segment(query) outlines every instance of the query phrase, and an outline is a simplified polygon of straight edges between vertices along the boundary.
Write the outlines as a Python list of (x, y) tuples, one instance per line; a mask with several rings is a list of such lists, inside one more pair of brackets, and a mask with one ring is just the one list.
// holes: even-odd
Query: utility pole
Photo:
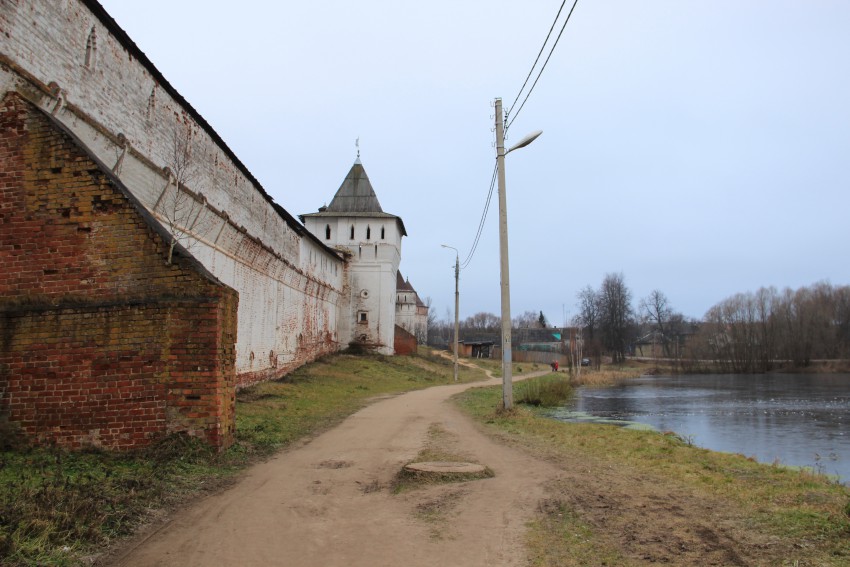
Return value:
[(455, 275), (455, 312), (454, 335), (454, 381), (458, 382), (458, 364), (459, 334), (459, 254), (457, 249), (451, 246), (441, 244), (442, 247), (454, 250), (456, 252)]
[(503, 390), (503, 406), (506, 411), (512, 409), (513, 403), (512, 378), (512, 351), (510, 297), (508, 240), (506, 199), (505, 157), (502, 100), (496, 97), (495, 102), (495, 117), (498, 185), (499, 209), (500, 264), (501, 286), (501, 318), (502, 360)]
[(456, 254), (455, 275), (455, 313), (454, 336), (454, 381), (457, 383), (458, 379), (459, 333), (459, 258)]
[(512, 362), (510, 296), (506, 196), (505, 167), (505, 156), (512, 151), (526, 146), (536, 139), (543, 132), (538, 130), (526, 136), (506, 151), (504, 147), (504, 135), (502, 102), (501, 98), (495, 98), (495, 114), (499, 208), (500, 258), (501, 290), (501, 322), (502, 344), (503, 396), (503, 407), (507, 410), (512, 409), (513, 403), (512, 380)]

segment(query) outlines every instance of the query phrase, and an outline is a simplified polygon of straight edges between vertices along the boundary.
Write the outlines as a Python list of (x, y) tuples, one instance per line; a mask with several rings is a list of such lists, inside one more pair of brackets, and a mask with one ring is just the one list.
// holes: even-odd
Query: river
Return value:
[(645, 376), (614, 387), (598, 388), (579, 387), (574, 402), (552, 413), (555, 418), (570, 421), (600, 420), (604, 422), (644, 424), (660, 431), (672, 431), (698, 446), (712, 450), (742, 454), (762, 462), (811, 467), (825, 474), (836, 475), (846, 484), (850, 477), (850, 374), (750, 374), (732, 375)]

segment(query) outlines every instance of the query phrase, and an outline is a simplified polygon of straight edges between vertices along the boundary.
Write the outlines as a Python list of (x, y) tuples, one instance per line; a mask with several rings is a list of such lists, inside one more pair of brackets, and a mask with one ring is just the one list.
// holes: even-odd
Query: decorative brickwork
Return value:
[(235, 351), (238, 294), (215, 278), (179, 247), (171, 264), (166, 263), (169, 234), (135, 200), (126, 189), (59, 124), (16, 94), (7, 94), (0, 106), (0, 411), (1, 415), (33, 440), (75, 447), (91, 445), (114, 449), (141, 447), (169, 432), (185, 431), (221, 448), (232, 442), (234, 429)]

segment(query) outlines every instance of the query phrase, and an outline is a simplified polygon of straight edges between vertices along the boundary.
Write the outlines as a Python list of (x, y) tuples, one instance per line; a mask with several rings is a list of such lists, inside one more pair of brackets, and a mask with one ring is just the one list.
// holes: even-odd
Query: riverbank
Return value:
[(603, 425), (563, 423), (541, 416), (536, 409), (521, 406), (509, 413), (493, 411), (500, 397), (498, 389), (473, 389), (457, 397), (457, 403), (493, 437), (555, 463), (562, 473), (550, 484), (526, 539), (532, 564), (541, 566), (670, 564), (675, 565), (822, 565), (839, 566), (850, 565), (850, 491), (823, 475), (760, 464), (739, 455), (717, 453), (692, 446), (677, 436), (645, 431), (633, 431)]

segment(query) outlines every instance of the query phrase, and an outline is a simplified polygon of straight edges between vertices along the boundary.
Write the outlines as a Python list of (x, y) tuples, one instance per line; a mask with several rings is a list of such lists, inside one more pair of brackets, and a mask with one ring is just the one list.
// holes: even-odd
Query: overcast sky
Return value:
[[(837, 285), (850, 285), (850, 3), (846, 0), (580, 0), (542, 77), (509, 131), (508, 147), (533, 130), (545, 131), (532, 145), (510, 154), (506, 160), (513, 315), (540, 310), (555, 325), (576, 315), (576, 292), (590, 284), (597, 289), (606, 273), (622, 272), (636, 304), (656, 288), (666, 294), (674, 309), (696, 319), (727, 296), (768, 286), (796, 288), (825, 280)], [(560, 7), (561, 1), (439, 0), (424, 2), (326, 0), (322, 2), (101, 0), (104, 6), (171, 83), (202, 114), (279, 204), (295, 215), (311, 212), (330, 201), (356, 158), (355, 139), (360, 138), (361, 158), (384, 211), (402, 217), (409, 235), (403, 242), (401, 271), (443, 319), (453, 307), (453, 252), (439, 245), (456, 246), (463, 263), (472, 245), (487, 197), (495, 161), (493, 101), (498, 96), (510, 108)], [(461, 275), (461, 319), (481, 311), (500, 312), (497, 200), (494, 196), (477, 252)]]

